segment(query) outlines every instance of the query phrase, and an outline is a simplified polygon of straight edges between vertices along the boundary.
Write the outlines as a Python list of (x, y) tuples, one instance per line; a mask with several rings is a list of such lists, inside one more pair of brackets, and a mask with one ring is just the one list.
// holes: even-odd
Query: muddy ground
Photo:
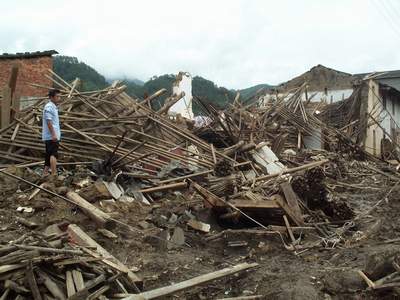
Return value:
[[(114, 240), (105, 237), (98, 232), (92, 222), (74, 206), (41, 191), (33, 200), (27, 200), (33, 189), (27, 185), (1, 176), (0, 199), (0, 243), (4, 244), (17, 238), (30, 230), (15, 221), (15, 216), (21, 216), (39, 224), (38, 231), (44, 230), (48, 225), (66, 221), (80, 226), (99, 243), (143, 278), (145, 290), (164, 286), (243, 262), (257, 262), (259, 267), (254, 269), (202, 285), (164, 299), (219, 299), (238, 296), (263, 295), (267, 299), (400, 299), (396, 289), (382, 292), (368, 291), (367, 286), (355, 270), (364, 269), (367, 261), (372, 254), (398, 250), (399, 242), (383, 243), (400, 237), (400, 189), (395, 188), (389, 196), (388, 201), (384, 201), (370, 214), (357, 221), (346, 237), (346, 242), (315, 247), (298, 254), (285, 248), (278, 234), (258, 235), (250, 233), (228, 233), (210, 242), (207, 238), (225, 229), (215, 221), (215, 217), (206, 209), (199, 198), (194, 197), (187, 201), (178, 194), (169, 194), (158, 199), (149, 206), (137, 203), (119, 203), (103, 209), (118, 219), (141, 231), (135, 231), (119, 226), (112, 231), (119, 237)], [(357, 162), (347, 168), (347, 174), (340, 179), (325, 179), (331, 197), (342, 199), (352, 207), (357, 215), (370, 209), (377, 201), (381, 200), (394, 184), (393, 178), (372, 172)], [(195, 215), (200, 219), (211, 224), (211, 233), (207, 234), (195, 231), (186, 225), (189, 213)], [(169, 244), (163, 240), (168, 233), (171, 235), (176, 227), (183, 228), (186, 244), (180, 247)], [(65, 178), (53, 183), (54, 192), (62, 186), (73, 188), (73, 170), (65, 173)], [(21, 170), (18, 175), (40, 184), (41, 180), (35, 173)], [(311, 232), (306, 231), (302, 238), (303, 244), (320, 239)], [(17, 212), (19, 206), (34, 207), (34, 212), (29, 214)], [(248, 245), (237, 247), (228, 247), (228, 241), (241, 241)], [(290, 241), (285, 234), (285, 242)]]

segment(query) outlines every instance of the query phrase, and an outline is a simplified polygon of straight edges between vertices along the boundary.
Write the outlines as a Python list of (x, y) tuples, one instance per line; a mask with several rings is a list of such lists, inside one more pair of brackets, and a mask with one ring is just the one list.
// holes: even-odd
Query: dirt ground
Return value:
[[(27, 200), (33, 189), (25, 184), (1, 176), (0, 185), (0, 243), (4, 244), (17, 238), (30, 230), (15, 221), (15, 216), (21, 216), (39, 224), (38, 231), (44, 230), (48, 225), (65, 221), (79, 225), (100, 244), (143, 278), (145, 290), (161, 287), (243, 262), (256, 262), (260, 265), (256, 268), (178, 293), (164, 299), (220, 299), (238, 296), (263, 295), (265, 299), (400, 299), (400, 295), (394, 290), (380, 292), (368, 291), (365, 283), (355, 270), (364, 270), (369, 256), (374, 253), (382, 253), (386, 251), (399, 251), (399, 242), (383, 243), (400, 237), (400, 189), (394, 189), (387, 201), (383, 201), (372, 213), (359, 220), (346, 236), (346, 242), (335, 245), (320, 246), (297, 252), (286, 250), (278, 234), (258, 235), (244, 232), (240, 233), (228, 232), (217, 239), (210, 240), (206, 238), (224, 230), (198, 198), (194, 198), (189, 202), (182, 201), (182, 197), (172, 194), (157, 200), (150, 207), (136, 203), (118, 203), (104, 209), (117, 219), (141, 230), (133, 230), (120, 226), (112, 230), (118, 237), (115, 241), (105, 237), (98, 232), (92, 222), (74, 206), (41, 191), (33, 200)], [(394, 183), (382, 174), (372, 174), (357, 163), (349, 167), (346, 176), (339, 180), (326, 179), (330, 197), (343, 199), (358, 215), (366, 211), (385, 196)], [(195, 231), (186, 225), (190, 213), (211, 225), (211, 233), (207, 234)], [(185, 236), (185, 245), (179, 246), (168, 244), (165, 240), (165, 235), (172, 234), (176, 227), (182, 228)], [(320, 239), (311, 232), (305, 231), (302, 240), (305, 244)], [(21, 171), (21, 176), (32, 181), (41, 182), (35, 174)], [(34, 208), (34, 212), (29, 214), (17, 212), (18, 206), (28, 206)], [(59, 186), (71, 184), (70, 173), (61, 182), (53, 184), (56, 191)], [(238, 247), (229, 247), (228, 241), (240, 241), (247, 245)], [(143, 220), (147, 228), (143, 229)], [(345, 186), (351, 183), (353, 187)], [(285, 240), (289, 241), (285, 234)]]

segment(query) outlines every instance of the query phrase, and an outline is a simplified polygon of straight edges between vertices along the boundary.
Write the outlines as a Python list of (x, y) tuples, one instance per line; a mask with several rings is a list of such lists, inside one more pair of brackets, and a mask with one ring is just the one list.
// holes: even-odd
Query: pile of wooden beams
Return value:
[(256, 267), (258, 263), (244, 263), (199, 276), (188, 280), (153, 290), (142, 292), (142, 281), (126, 266), (93, 240), (78, 225), (70, 224), (67, 228), (66, 232), (62, 232), (60, 228), (56, 227), (51, 234), (44, 234), (36, 232), (30, 234), (26, 234), (6, 245), (0, 245), (0, 286), (2, 290), (0, 294), (0, 299), (61, 299), (75, 300), (86, 299), (108, 299), (112, 298), (135, 299), (153, 299), (169, 295), (229, 275)]
[(33, 299), (37, 300), (44, 299), (99, 299), (111, 293), (137, 293), (141, 287), (142, 281), (124, 265), (98, 244), (76, 225), (71, 224), (64, 233), (57, 227), (57, 233), (45, 234), (37, 232), (26, 234), (6, 245), (0, 246), (0, 285), (3, 289), (0, 299)]
[[(188, 130), (171, 121), (166, 114), (169, 107), (184, 95), (175, 95), (168, 98), (163, 108), (158, 111), (152, 110), (148, 104), (167, 90), (163, 89), (143, 100), (133, 99), (124, 92), (125, 87), (117, 82), (108, 88), (102, 90), (87, 92), (78, 92), (79, 79), (69, 84), (50, 70), (55, 86), (61, 90), (61, 96), (63, 100), (59, 107), (59, 112), (62, 130), (62, 140), (60, 152), (60, 161), (66, 163), (74, 163), (108, 159), (111, 155), (114, 159), (113, 164), (141, 164), (134, 168), (154, 175), (172, 160), (183, 160), (186, 164), (209, 169), (213, 167), (215, 162), (214, 156), (220, 159), (224, 155), (218, 151), (212, 151), (211, 145), (198, 138)], [(10, 120), (2, 118), (4, 125), (0, 131), (0, 145), (1, 163), (5, 165), (19, 163), (19, 164), (40, 163), (43, 159), (44, 146), (41, 140), (41, 121), (43, 105), (48, 101), (44, 98), (39, 100), (33, 105), (20, 112), (19, 116), (15, 116)], [(188, 149), (188, 145), (195, 145), (202, 153), (201, 158)], [(2, 107), (6, 110), (6, 101), (2, 100)]]
[[(257, 218), (251, 221), (266, 224), (271, 223), (276, 215), (280, 224), (287, 225), (283, 216), (293, 224), (300, 226), (304, 225), (299, 202), (289, 186), (280, 184), (290, 180), (290, 175), (327, 164), (329, 160), (323, 159), (294, 161), (286, 158), (284, 165), (280, 160), (283, 150), (289, 148), (298, 152), (304, 148), (304, 136), (314, 134), (316, 130), (323, 130), (325, 134), (321, 136), (322, 142), (335, 143), (339, 130), (325, 126), (315, 115), (310, 101), (302, 102), (301, 95), (306, 87), (305, 83), (288, 97), (269, 103), (264, 107), (259, 107), (255, 104), (240, 103), (238, 96), (231, 106), (222, 112), (200, 100), (205, 114), (213, 122), (201, 128), (193, 128), (192, 120), (171, 119), (167, 113), (170, 107), (183, 97), (183, 93), (168, 97), (161, 109), (154, 110), (150, 103), (166, 92), (164, 88), (144, 99), (131, 98), (124, 91), (126, 87), (115, 81), (110, 87), (101, 90), (85, 92), (79, 91), (79, 78), (69, 83), (49, 69), (49, 77), (61, 92), (62, 102), (59, 106), (62, 134), (59, 165), (83, 165), (96, 163), (91, 167), (99, 177), (106, 174), (109, 186), (115, 183), (117, 175), (125, 176), (135, 180), (135, 193), (142, 198), (144, 193), (151, 200), (162, 197), (167, 191), (186, 190), (191, 186), (206, 200), (205, 205), (222, 210), (224, 219), (234, 217), (239, 213), (243, 215), (262, 215), (264, 219)], [(13, 164), (30, 166), (42, 164), (44, 147), (40, 136), (42, 111), (47, 98), (43, 98), (10, 119), (9, 124), (0, 130), (0, 163), (6, 166)], [(93, 206), (90, 194), (82, 191), (80, 195), (69, 190), (66, 200), (76, 204), (100, 227), (113, 226), (114, 220), (110, 220)], [(120, 196), (111, 195), (117, 202)]]

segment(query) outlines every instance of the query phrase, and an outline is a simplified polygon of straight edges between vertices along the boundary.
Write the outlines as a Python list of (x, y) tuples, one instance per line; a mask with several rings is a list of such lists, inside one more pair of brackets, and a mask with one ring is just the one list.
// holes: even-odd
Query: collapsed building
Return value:
[[(177, 75), (172, 94), (158, 110), (150, 104), (167, 90), (162, 89), (142, 99), (125, 94), (125, 86), (118, 80), (103, 90), (79, 91), (79, 78), (69, 83), (50, 69), (44, 73), (61, 92), (62, 102), (59, 107), (63, 135), (59, 157), (60, 177), (42, 179), (43, 147), (40, 137), (42, 109), (47, 97), (38, 97), (33, 105), (14, 113), (15, 99), (9, 95), (10, 86), (4, 87), (1, 103), (0, 158), (1, 212), (0, 225), (0, 297), (23, 297), (37, 299), (163, 299), (170, 296), (186, 299), (269, 299), (279, 295), (280, 299), (303, 299), (294, 295), (305, 294), (308, 299), (325, 299), (332, 296), (365, 295), (376, 297), (398, 295), (400, 252), (372, 254), (366, 262), (348, 257), (364, 246), (374, 247), (379, 235), (386, 244), (397, 243), (397, 202), (388, 200), (398, 196), (400, 177), (392, 163), (384, 160), (368, 148), (369, 142), (362, 138), (361, 129), (367, 137), (370, 120), (361, 112), (375, 112), (363, 98), (366, 94), (365, 84), (377, 84), (375, 88), (392, 96), (396, 78), (367, 76), (350, 93), (329, 100), (324, 85), (325, 101), (311, 101), (321, 85), (308, 89), (308, 83), (296, 78), (290, 91), (250, 103), (241, 100), (239, 93), (230, 106), (222, 110), (192, 95), (190, 74), (182, 72)], [(203, 119), (197, 121), (191, 109), (193, 101), (198, 101)], [(340, 88), (349, 89), (345, 80), (350, 75), (340, 72)], [(31, 84), (46, 91), (49, 86), (36, 82)], [(352, 272), (347, 274), (340, 268), (344, 263)], [(308, 279), (297, 282), (304, 272)], [(7, 80), (12, 87), (17, 78)], [(386, 108), (391, 107), (392, 100), (387, 99)], [(376, 144), (381, 133), (375, 132)], [(350, 280), (352, 287), (344, 286)]]
[[(270, 101), (274, 101), (281, 98), (286, 99), (292, 97), (294, 87), (300, 86), (302, 82), (307, 82), (299, 96), (304, 103), (313, 103), (313, 109), (326, 124), (345, 132), (348, 137), (370, 154), (387, 159), (397, 159), (398, 137), (400, 117), (398, 112), (399, 108), (400, 71), (377, 72), (351, 75), (318, 65), (307, 72), (285, 83), (270, 91), (258, 100), (261, 107)], [(304, 137), (304, 147), (314, 149), (324, 149), (328, 147), (321, 138), (322, 128), (316, 128), (312, 133)]]

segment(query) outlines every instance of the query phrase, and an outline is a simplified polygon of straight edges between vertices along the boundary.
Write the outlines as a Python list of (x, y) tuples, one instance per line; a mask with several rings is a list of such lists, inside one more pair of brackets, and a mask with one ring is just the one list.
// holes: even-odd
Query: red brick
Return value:
[(45, 89), (31, 86), (29, 83), (35, 83), (50, 87), (52, 84), (51, 80), (45, 77), (45, 74), (49, 74), (48, 69), (53, 69), (53, 60), (51, 56), (43, 56), (45, 57), (22, 58), (5, 59), (5, 58), (0, 59), (0, 89), (8, 83), (12, 67), (16, 63), (19, 67), (16, 90), (16, 95), (32, 97), (39, 97), (46, 96), (48, 91)]

